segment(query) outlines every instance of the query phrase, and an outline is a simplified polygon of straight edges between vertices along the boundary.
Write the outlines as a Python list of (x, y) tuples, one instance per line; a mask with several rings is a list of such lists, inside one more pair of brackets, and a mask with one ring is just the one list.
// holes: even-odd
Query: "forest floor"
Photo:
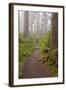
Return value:
[(24, 66), (22, 68), (21, 66), (19, 67), (23, 69), (22, 70), (23, 78), (38, 78), (47, 77), (51, 77), (51, 69), (50, 71), (49, 66), (44, 63), (42, 64), (40, 60), (41, 56), (41, 53), (39, 48), (35, 48), (35, 49), (31, 56), (28, 57), (26, 61), (25, 59)]

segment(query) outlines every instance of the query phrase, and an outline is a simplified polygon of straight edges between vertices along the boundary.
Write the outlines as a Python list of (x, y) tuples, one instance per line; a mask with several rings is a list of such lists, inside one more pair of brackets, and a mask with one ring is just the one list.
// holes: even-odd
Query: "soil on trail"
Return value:
[(38, 78), (47, 77), (51, 77), (51, 72), (49, 68), (46, 64), (43, 64), (39, 61), (41, 56), (40, 53), (40, 49), (39, 48), (35, 48), (35, 49), (31, 56), (30, 55), (26, 61), (25, 59), (24, 67), (22, 68), (23, 78)]

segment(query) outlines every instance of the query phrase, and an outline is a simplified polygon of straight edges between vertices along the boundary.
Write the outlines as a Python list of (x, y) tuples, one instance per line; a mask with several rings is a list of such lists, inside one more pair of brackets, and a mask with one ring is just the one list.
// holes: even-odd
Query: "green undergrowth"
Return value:
[(32, 54), (34, 50), (35, 40), (31, 37), (24, 37), (21, 35), (20, 34), (19, 41), (19, 78), (23, 78), (23, 73), (22, 69), (24, 65), (25, 59), (26, 61), (28, 57)]
[(54, 77), (58, 76), (58, 50), (57, 49), (53, 49), (53, 50), (48, 49), (47, 53), (46, 50), (41, 52), (41, 59), (42, 65), (43, 63), (48, 65), (51, 71), (52, 77)]
[(34, 49), (34, 42), (33, 38), (29, 37), (31, 38), (26, 38), (22, 37), (19, 41), (19, 61), (22, 61), (26, 59), (26, 57), (30, 56), (32, 53)]

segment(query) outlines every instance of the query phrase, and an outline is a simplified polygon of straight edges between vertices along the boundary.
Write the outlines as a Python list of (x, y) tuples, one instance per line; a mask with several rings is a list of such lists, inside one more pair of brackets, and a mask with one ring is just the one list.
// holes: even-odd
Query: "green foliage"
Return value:
[(27, 57), (30, 55), (31, 55), (32, 51), (33, 53), (34, 46), (34, 42), (33, 38), (30, 37), (26, 38), (25, 38), (23, 36), (19, 38), (19, 60), (22, 61)]
[(50, 48), (50, 42), (51, 36), (51, 32), (46, 33), (40, 40), (39, 43), (41, 50), (44, 50), (46, 48)]
[(58, 50), (56, 49), (52, 49), (54, 50), (51, 50), (49, 58), (48, 62), (49, 60), (49, 65), (52, 66), (50, 65), (57, 66), (58, 64)]
[(58, 76), (58, 68), (54, 66), (50, 66), (49, 68), (51, 69), (52, 77), (54, 77)]
[[(58, 76), (58, 49), (56, 48), (54, 49), (50, 50), (52, 49), (47, 49), (42, 52), (41, 57), (42, 57), (41, 59), (42, 65), (44, 63), (48, 65), (51, 71), (52, 77), (54, 76)], [(48, 50), (48, 52), (45, 51)]]
[(52, 76), (58, 76), (58, 49), (57, 48), (52, 50), (51, 50), (49, 55), (48, 64), (50, 66), (51, 70)]
[(58, 64), (58, 50), (56, 49), (52, 49), (54, 50), (49, 50), (49, 52), (48, 53), (42, 52), (42, 59), (43, 61), (48, 63), (48, 65), (52, 66), (56, 66), (57, 68)]

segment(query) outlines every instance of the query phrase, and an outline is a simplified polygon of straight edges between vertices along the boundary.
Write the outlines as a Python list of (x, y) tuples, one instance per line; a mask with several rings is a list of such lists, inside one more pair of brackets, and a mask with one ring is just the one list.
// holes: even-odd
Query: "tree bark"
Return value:
[(29, 13), (30, 12), (26, 11), (24, 13), (24, 37), (28, 37), (29, 35)]
[(51, 44), (51, 48), (58, 48), (58, 14), (56, 13), (55, 12), (52, 16), (52, 34), (51, 38), (52, 40)]

